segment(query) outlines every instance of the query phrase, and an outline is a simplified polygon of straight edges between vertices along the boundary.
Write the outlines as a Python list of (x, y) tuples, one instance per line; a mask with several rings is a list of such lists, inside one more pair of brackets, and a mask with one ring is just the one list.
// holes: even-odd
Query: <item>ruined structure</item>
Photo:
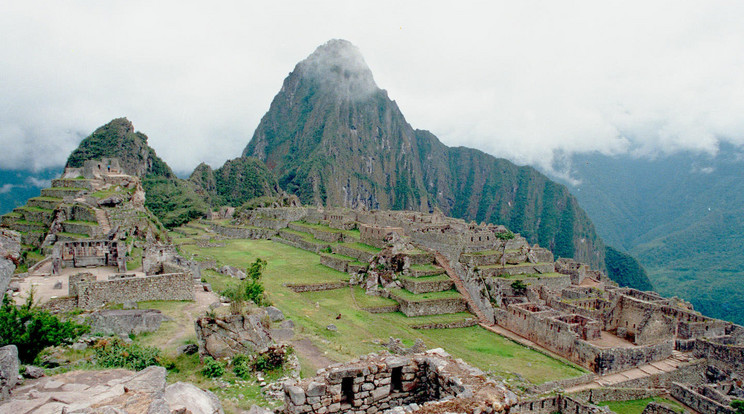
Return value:
[(81, 240), (79, 241), (62, 241), (55, 244), (52, 253), (52, 274), (58, 274), (61, 269), (67, 267), (83, 267), (116, 266), (119, 272), (126, 272), (126, 248), (124, 243), (117, 240), (95, 240), (85, 241)]
[(2, 298), (8, 288), (12, 276), (20, 259), (20, 235), (13, 231), (0, 228), (0, 298)]

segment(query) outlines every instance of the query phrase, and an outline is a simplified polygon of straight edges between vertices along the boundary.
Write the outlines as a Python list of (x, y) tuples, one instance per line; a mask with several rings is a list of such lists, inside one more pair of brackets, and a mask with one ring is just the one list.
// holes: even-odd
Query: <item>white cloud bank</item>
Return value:
[(127, 116), (174, 169), (187, 172), (203, 160), (215, 166), (240, 154), (289, 70), (331, 37), (348, 39), (361, 49), (380, 87), (387, 89), (414, 127), (431, 130), (448, 145), (467, 145), (521, 163), (549, 165), (554, 154), (599, 150), (605, 153), (633, 152), (644, 156), (686, 149), (714, 152), (720, 139), (744, 145), (744, 5), (741, 1), (503, 2), (356, 2), (340, 1), (306, 2), (119, 2), (76, 1), (70, 2), (3, 2), (0, 10), (0, 169), (39, 168), (62, 164), (81, 138), (115, 117)]

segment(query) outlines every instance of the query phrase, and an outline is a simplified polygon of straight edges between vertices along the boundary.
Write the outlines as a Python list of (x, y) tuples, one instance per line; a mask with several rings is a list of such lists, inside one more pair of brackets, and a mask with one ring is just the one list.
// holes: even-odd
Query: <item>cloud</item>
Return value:
[(24, 181), (28, 184), (33, 187), (40, 188), (44, 188), (51, 187), (51, 180), (49, 179), (41, 179), (31, 176)]
[(17, 185), (9, 184), (2, 184), (4, 185), (0, 186), (0, 194), (5, 194), (10, 192), (14, 187), (18, 187)]
[(0, 8), (0, 131), (0, 169), (36, 169), (60, 165), (83, 137), (115, 117), (126, 116), (149, 137), (151, 146), (177, 171), (190, 171), (202, 160), (216, 167), (241, 153), (288, 72), (318, 46), (333, 38), (347, 38), (359, 48), (379, 85), (387, 90), (414, 127), (431, 130), (448, 145), (466, 145), (519, 162), (550, 167), (556, 155), (596, 150), (608, 154), (630, 153), (642, 157), (690, 149), (714, 153), (721, 141), (744, 145), (744, 26), (740, 24), (744, 3), (738, 1), (514, 2), (338, 2), (222, 2), (208, 5), (191, 1), (65, 2), (5, 2)]

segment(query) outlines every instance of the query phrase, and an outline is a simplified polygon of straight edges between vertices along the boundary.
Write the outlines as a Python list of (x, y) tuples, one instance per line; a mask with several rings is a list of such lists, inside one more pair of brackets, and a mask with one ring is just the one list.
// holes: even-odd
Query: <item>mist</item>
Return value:
[(433, 131), (445, 144), (469, 146), (520, 163), (551, 169), (569, 154), (592, 151), (648, 157), (685, 150), (715, 153), (721, 142), (744, 146), (744, 25), (744, 4), (736, 1), (572, 2), (471, 2), (455, 5), (444, 2), (324, 2), (319, 5), (306, 2), (223, 2), (207, 7), (199, 2), (111, 2), (75, 1), (62, 3), (8, 2), (0, 6), (0, 88), (0, 169), (38, 169), (62, 165), (80, 140), (115, 117), (127, 116), (149, 139), (150, 146), (179, 173), (189, 172), (202, 160), (215, 167), (239, 155), (289, 72), (320, 45), (333, 38), (347, 39), (359, 48), (377, 83), (395, 100), (413, 127)]

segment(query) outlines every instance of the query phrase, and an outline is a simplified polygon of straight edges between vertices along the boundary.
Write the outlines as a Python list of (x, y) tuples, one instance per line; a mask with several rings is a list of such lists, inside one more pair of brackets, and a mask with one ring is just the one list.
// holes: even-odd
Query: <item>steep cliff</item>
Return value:
[(559, 256), (576, 258), (603, 269), (605, 249), (590, 220), (564, 186), (557, 184), (530, 167), (519, 167), (508, 161), (468, 148), (449, 148), (427, 131), (415, 130), (409, 125), (395, 102), (389, 99), (387, 92), (377, 87), (371, 72), (357, 48), (344, 40), (333, 40), (321, 46), (290, 73), (256, 130), (242, 155), (258, 157), (276, 174), (283, 189), (299, 196), (303, 203), (318, 205), (430, 211), (439, 207), (445, 214), (466, 219), (504, 224), (514, 231), (522, 233), (529, 241), (549, 248)]

